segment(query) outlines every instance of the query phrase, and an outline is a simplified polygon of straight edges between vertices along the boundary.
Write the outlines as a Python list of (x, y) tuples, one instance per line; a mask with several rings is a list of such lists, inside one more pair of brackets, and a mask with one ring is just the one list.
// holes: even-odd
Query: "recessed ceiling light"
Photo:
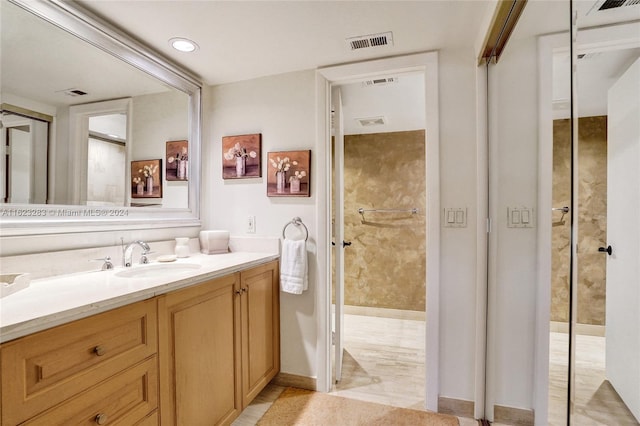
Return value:
[(188, 39), (179, 37), (170, 38), (169, 42), (172, 47), (182, 52), (193, 52), (198, 49), (198, 45), (194, 42)]

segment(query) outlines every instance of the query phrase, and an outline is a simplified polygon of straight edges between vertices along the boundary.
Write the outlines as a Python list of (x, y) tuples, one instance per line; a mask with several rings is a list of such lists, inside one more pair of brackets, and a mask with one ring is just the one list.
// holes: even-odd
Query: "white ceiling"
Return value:
[[(472, 46), (479, 35), (480, 19), (493, 2), (481, 0), (407, 1), (164, 1), (116, 1), (80, 1), (82, 5), (129, 32), (140, 40), (201, 76), (205, 84), (220, 84), (270, 75), (392, 55), (397, 55), (451, 47)], [(352, 51), (347, 48), (346, 38), (377, 33), (393, 31), (394, 46), (361, 51)], [(186, 37), (196, 42), (201, 48), (193, 54), (178, 53), (170, 47), (168, 41), (171, 37)]]
[[(425, 98), (424, 74), (420, 73), (392, 75), (393, 82), (372, 85), (370, 80), (341, 85), (341, 92), (343, 113), (344, 135), (403, 131), (425, 129)], [(363, 125), (362, 120), (367, 123), (368, 119), (375, 119), (380, 117), (385, 124)]]
[[(447, 48), (465, 48), (476, 45), (479, 38), (481, 18), (496, 4), (494, 0), (348, 1), (213, 1), (84, 0), (79, 3), (198, 76), (208, 85), (229, 83), (275, 74), (390, 56)], [(62, 97), (56, 91), (71, 88), (87, 89), (96, 99), (160, 91), (167, 89), (131, 67), (114, 64), (105, 53), (82, 44), (67, 34), (45, 37), (46, 42), (34, 38), (51, 26), (31, 17), (20, 17), (12, 13), (9, 3), (2, 0), (2, 90), (16, 93), (54, 105), (86, 103), (95, 99)], [(384, 116), (389, 123), (387, 127), (371, 128), (367, 131), (389, 131), (391, 124), (420, 128), (422, 118), (407, 124), (403, 121), (424, 107), (420, 104), (420, 88), (413, 85), (417, 77), (399, 76), (398, 83), (366, 90), (358, 83), (344, 89), (346, 122), (354, 123), (354, 118)], [(566, 30), (568, 19), (567, 1), (529, 0), (513, 39)], [(581, 24), (590, 26), (640, 18), (640, 6), (604, 12), (587, 14), (596, 0), (577, 0)], [(393, 32), (393, 45), (353, 51), (347, 47), (346, 38), (387, 31)], [(200, 49), (192, 54), (178, 52), (169, 47), (169, 39), (177, 36), (186, 37), (198, 42)], [(594, 82), (599, 81), (596, 60), (590, 64)], [(106, 96), (107, 91), (118, 88), (119, 92)], [(609, 76), (616, 73), (608, 68), (602, 68)], [(76, 71), (71, 72), (65, 67), (72, 63)], [(622, 65), (628, 58), (615, 61)], [(19, 87), (25, 79), (31, 83)], [(356, 132), (357, 126), (347, 131)]]

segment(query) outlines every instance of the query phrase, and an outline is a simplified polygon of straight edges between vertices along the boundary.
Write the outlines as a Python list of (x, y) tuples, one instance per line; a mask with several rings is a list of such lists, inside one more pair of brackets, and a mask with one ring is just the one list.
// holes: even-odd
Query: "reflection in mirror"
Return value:
[[(50, 116), (51, 126), (37, 132), (49, 135), (49, 140), (43, 139), (32, 151), (12, 149), (13, 161), (2, 166), (2, 202), (13, 204), (50, 204), (88, 206), (131, 206), (130, 161), (165, 158), (165, 143), (171, 140), (190, 140), (199, 135), (193, 126), (194, 103), (193, 92), (168, 86), (166, 77), (160, 80), (134, 66), (26, 10), (22, 7), (42, 7), (36, 3), (15, 4), (3, 0), (1, 20), (2, 78), (2, 102)], [(190, 208), (189, 192), (191, 186), (187, 180), (167, 182), (162, 179), (164, 199), (135, 199), (135, 205), (183, 209)], [(8, 128), (10, 117), (3, 115), (3, 147), (6, 140), (14, 145), (27, 138), (22, 123)], [(107, 117), (119, 117), (118, 131), (102, 127)], [(198, 149), (190, 149), (192, 159), (198, 155)], [(119, 104), (114, 108), (112, 102), (125, 102), (125, 107)], [(18, 163), (31, 166), (19, 168)]]
[(10, 112), (11, 109), (17, 110), (8, 105), (3, 105), (2, 116), (2, 132), (0, 138), (0, 145), (3, 153), (0, 162), (0, 190), (2, 203), (28, 203), (42, 204), (47, 202), (47, 162), (49, 121), (46, 117), (34, 118), (35, 114), (28, 115), (27, 110), (19, 114)]
[[(574, 79), (578, 81), (573, 119), (577, 124), (576, 138), (578, 182), (574, 186), (578, 200), (577, 208), (579, 249), (576, 258), (578, 274), (573, 283), (575, 319), (572, 329), (575, 343), (573, 350), (574, 368), (572, 380), (574, 409), (571, 413), (571, 424), (638, 424), (640, 417), (640, 320), (637, 284), (640, 280), (638, 268), (640, 229), (637, 213), (640, 205), (640, 41), (640, 5), (636, 2), (597, 1), (584, 13), (578, 10)], [(607, 247), (613, 247), (611, 254), (606, 253)], [(606, 27), (600, 21), (608, 18)]]
[[(640, 340), (621, 336), (640, 336), (637, 293), (629, 294), (628, 282), (638, 282), (637, 267), (637, 244), (631, 261), (623, 259), (633, 250), (621, 249), (610, 256), (599, 250), (611, 244), (620, 247), (639, 238), (637, 215), (638, 197), (640, 136), (637, 118), (640, 98), (638, 59), (640, 55), (640, 5), (631, 2), (575, 2), (577, 33), (571, 59), (568, 42), (558, 44), (553, 51), (553, 105), (542, 105), (553, 111), (553, 207), (570, 206), (573, 198), (573, 219), (552, 212), (552, 260), (549, 408), (548, 424), (636, 424), (640, 419), (640, 376), (631, 373), (639, 368)], [(573, 255), (570, 241), (576, 242)], [(572, 80), (576, 91), (572, 99)], [(623, 146), (618, 144), (623, 131)]]
[(123, 113), (117, 113), (89, 117), (89, 130), (87, 160), (87, 205), (102, 205), (125, 206), (125, 201), (125, 167), (126, 161), (127, 115)]
[[(535, 424), (561, 425), (574, 424), (638, 424), (632, 413), (640, 403), (640, 370), (640, 342), (637, 286), (627, 285), (638, 282), (638, 222), (640, 171), (638, 109), (640, 76), (632, 75), (626, 83), (634, 83), (618, 95), (629, 95), (618, 103), (619, 119), (613, 119), (611, 104), (613, 89), (626, 77), (637, 61), (640, 42), (640, 4), (636, 2), (593, 1), (529, 2), (502, 58), (489, 72), (491, 114), (498, 124), (493, 143), (499, 145), (495, 175), (496, 187), (510, 197), (522, 190), (522, 184), (530, 175), (526, 168), (532, 163), (517, 160), (526, 151), (538, 157), (536, 201), (539, 214), (536, 218), (538, 260), (535, 310), (527, 311), (536, 317), (536, 358), (528, 365), (534, 365), (533, 399)], [(523, 358), (515, 370), (509, 364), (495, 375), (488, 374), (490, 409), (494, 400), (514, 401), (513, 386), (501, 386), (521, 371), (527, 371), (526, 359), (517, 355), (521, 345), (510, 344), (508, 352), (489, 354), (489, 364)], [(632, 166), (612, 166), (604, 154), (612, 149), (612, 137), (625, 122), (636, 134), (624, 139), (637, 145), (617, 158), (637, 162)], [(490, 290), (499, 302), (493, 307), (506, 318), (517, 318), (533, 305), (526, 303), (513, 305), (517, 297), (501, 299), (503, 292)], [(621, 262), (630, 252), (635, 275), (614, 283), (610, 276), (613, 264)], [(613, 187), (626, 203), (626, 207), (611, 208), (611, 170), (627, 175)], [(514, 331), (515, 319), (503, 333), (510, 342), (519, 337)], [(499, 180), (503, 176), (518, 176), (518, 186), (505, 185)], [(615, 239), (609, 228), (616, 223), (626, 238)], [(571, 21), (578, 24), (576, 43), (572, 45)], [(633, 240), (635, 246), (616, 250), (625, 241)], [(577, 6), (577, 19), (571, 19), (570, 5)], [(613, 245), (613, 256), (598, 250)], [(621, 5), (615, 9), (598, 7), (604, 3)], [(502, 327), (505, 322), (499, 321), (494, 326)], [(495, 422), (511, 424), (494, 417)], [(537, 84), (537, 92), (528, 91)], [(620, 215), (613, 219), (612, 211)], [(505, 264), (496, 260), (499, 268)]]

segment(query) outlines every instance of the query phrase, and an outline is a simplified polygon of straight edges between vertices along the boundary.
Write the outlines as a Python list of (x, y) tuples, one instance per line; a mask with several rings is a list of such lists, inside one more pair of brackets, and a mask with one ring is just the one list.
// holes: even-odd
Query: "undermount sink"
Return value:
[(30, 281), (30, 274), (26, 273), (22, 273), (20, 274), (4, 274), (0, 275), (0, 298), (4, 297), (29, 287)]
[(193, 272), (202, 266), (198, 264), (188, 263), (167, 263), (165, 264), (157, 264), (137, 266), (135, 267), (122, 270), (116, 273), (115, 276), (125, 278), (151, 278), (164, 277), (171, 275), (181, 274), (187, 272)]

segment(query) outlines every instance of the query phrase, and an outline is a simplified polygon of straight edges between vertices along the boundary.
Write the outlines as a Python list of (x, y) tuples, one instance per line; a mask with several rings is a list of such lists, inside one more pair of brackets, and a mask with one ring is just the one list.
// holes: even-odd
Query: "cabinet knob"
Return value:
[(95, 423), (99, 425), (103, 425), (107, 423), (108, 419), (108, 416), (102, 412), (95, 417)]
[(99, 345), (93, 349), (93, 352), (98, 356), (102, 356), (106, 353), (106, 349), (103, 346)]
[(237, 295), (241, 295), (242, 294), (242, 290), (236, 290), (233, 292)]

